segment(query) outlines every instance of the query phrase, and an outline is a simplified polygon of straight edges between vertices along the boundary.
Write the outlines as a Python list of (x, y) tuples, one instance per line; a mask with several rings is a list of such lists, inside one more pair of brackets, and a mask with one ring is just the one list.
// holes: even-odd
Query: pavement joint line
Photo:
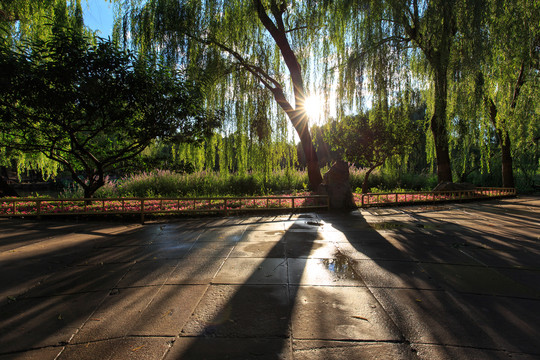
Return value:
[(519, 352), (514, 352), (506, 349), (496, 348), (483, 347), (473, 346), (461, 345), (442, 343), (420, 342), (414, 342), (410, 344), (414, 346), (416, 345), (431, 346), (439, 346), (455, 348), (460, 349), (469, 349), (489, 351), (499, 352), (508, 354), (512, 353), (513, 354), (518, 354), (537, 355), (535, 354)]

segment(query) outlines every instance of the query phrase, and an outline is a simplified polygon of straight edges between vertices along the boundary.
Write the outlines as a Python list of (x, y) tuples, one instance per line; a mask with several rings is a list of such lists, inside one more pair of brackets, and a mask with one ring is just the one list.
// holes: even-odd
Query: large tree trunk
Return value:
[(381, 165), (376, 165), (376, 166), (369, 168), (369, 169), (366, 173), (364, 179), (362, 183), (362, 193), (364, 194), (368, 193), (369, 189), (368, 188), (368, 180), (369, 176), (374, 169)]
[[(7, 172), (5, 168), (6, 167), (1, 167), (0, 180), (0, 197), (19, 197), (19, 195), (13, 187), (11, 187), (7, 181)], [(5, 180), (4, 178), (5, 175)]]
[(277, 102), (286, 113), (299, 136), (306, 158), (308, 174), (311, 189), (317, 191), (322, 181), (322, 177), (318, 162), (318, 158), (313, 145), (309, 129), (309, 124), (307, 115), (304, 109), (304, 102), (306, 96), (301, 68), (295, 53), (292, 49), (289, 42), (283, 19), (283, 14), (287, 8), (272, 2), (270, 7), (274, 20), (270, 19), (261, 0), (253, 0), (259, 20), (271, 35), (279, 49), (285, 63), (290, 73), (293, 88), (295, 103), (293, 107), (283, 94), (283, 88), (275, 83), (271, 86), (267, 81), (264, 85), (271, 90)]
[(513, 168), (511, 151), (510, 140), (509, 136), (507, 131), (504, 131), (497, 126), (496, 115), (497, 117), (497, 108), (495, 104), (491, 98), (490, 100), (490, 120), (496, 131), (497, 136), (500, 144), (501, 149), (502, 163), (502, 175), (503, 187), (514, 187), (515, 185), (513, 173)]
[(432, 132), (435, 146), (437, 161), (437, 170), (438, 182), (452, 182), (452, 175), (449, 151), (446, 120), (447, 96), (447, 67), (439, 64), (438, 66), (434, 66), (434, 88), (435, 94), (433, 115), (432, 115), (430, 123), (430, 128)]

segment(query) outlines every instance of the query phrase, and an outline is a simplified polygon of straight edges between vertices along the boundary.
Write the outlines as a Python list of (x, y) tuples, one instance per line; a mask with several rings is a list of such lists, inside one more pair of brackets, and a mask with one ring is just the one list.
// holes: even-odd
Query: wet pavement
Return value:
[(104, 221), (0, 219), (0, 360), (16, 359), (332, 359), (540, 359), (540, 197), (519, 197), (508, 199), (457, 204), (366, 209), (347, 214), (319, 213), (169, 220), (144, 224)]

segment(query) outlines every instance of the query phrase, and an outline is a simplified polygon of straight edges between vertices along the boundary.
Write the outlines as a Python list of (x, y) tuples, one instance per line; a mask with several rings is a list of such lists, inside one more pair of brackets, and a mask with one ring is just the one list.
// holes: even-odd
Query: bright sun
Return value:
[(318, 121), (321, 114), (321, 102), (319, 96), (315, 95), (309, 95), (305, 100), (304, 107), (306, 112), (308, 116), (311, 121)]

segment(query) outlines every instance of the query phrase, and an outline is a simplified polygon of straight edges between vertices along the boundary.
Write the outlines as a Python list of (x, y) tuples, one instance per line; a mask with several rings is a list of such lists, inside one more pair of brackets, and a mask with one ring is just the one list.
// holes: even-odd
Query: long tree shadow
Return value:
[[(370, 210), (364, 217), (359, 213), (291, 218), (226, 218), (183, 221), (124, 228), (112, 235), (98, 229), (80, 228), (76, 233), (90, 233), (78, 240), (46, 251), (22, 253), (10, 260), (2, 255), (2, 269), (6, 265), (16, 272), (44, 258), (61, 262), (42, 283), (15, 299), (0, 304), (0, 352), (9, 358), (32, 349), (51, 352), (51, 358), (66, 359), (104, 352), (118, 356), (133, 354), (164, 355), (167, 359), (212, 358), (290, 358), (293, 350), (300, 356), (317, 351), (321, 358), (331, 358), (339, 354), (376, 354), (384, 346), (398, 358), (412, 357), (408, 342), (426, 358), (457, 358), (473, 354), (500, 356), (501, 352), (539, 354), (534, 338), (540, 337), (538, 287), (538, 254), (523, 255), (535, 246), (520, 242), (524, 238), (509, 239), (506, 231), (486, 231), (490, 224), (479, 221), (470, 226), (471, 210), (449, 213), (447, 207), (415, 208), (408, 210)], [(513, 212), (507, 215), (502, 211), (496, 214), (499, 222), (512, 221)], [(520, 212), (521, 225), (527, 229), (527, 213)], [(38, 279), (41, 270), (27, 273)], [(11, 282), (2, 282), (2, 290), (6, 289)], [(390, 222), (384, 215), (393, 212)]]
[(296, 299), (298, 287), (289, 286), (290, 276), (301, 278), (304, 270), (297, 267), (292, 276), (287, 254), (287, 234), (297, 231), (302, 240), (301, 249), (294, 252), (296, 257), (309, 257), (314, 242), (318, 237), (318, 220), (315, 214), (302, 217), (283, 228), (283, 222), (271, 222), (255, 223), (250, 226), (236, 245), (235, 251), (228, 257), (182, 330), (180, 336), (167, 355), (166, 359), (250, 359), (255, 358), (268, 359), (289, 358), (291, 351), (290, 335), (292, 304)]
[[(390, 315), (406, 338), (423, 357), (440, 358), (456, 358), (474, 355), (498, 358), (509, 352), (536, 354), (540, 352), (533, 339), (540, 335), (540, 328), (536, 325), (540, 319), (539, 302), (540, 297), (538, 253), (532, 255), (523, 250), (530, 249), (526, 235), (511, 238), (505, 230), (483, 218), (487, 213), (481, 210), (483, 203), (473, 207), (467, 206), (464, 211), (459, 205), (414, 207), (398, 209), (375, 209), (364, 211), (368, 221), (358, 214), (336, 217), (322, 218), (335, 228), (340, 251), (347, 256), (370, 290)], [(495, 208), (487, 201), (487, 207), (497, 223), (513, 223), (515, 213), (506, 214), (504, 210)], [(534, 230), (534, 214), (527, 220), (526, 213), (520, 212), (524, 235)], [(527, 315), (523, 308), (533, 309)], [(352, 229), (350, 223), (357, 224)]]

